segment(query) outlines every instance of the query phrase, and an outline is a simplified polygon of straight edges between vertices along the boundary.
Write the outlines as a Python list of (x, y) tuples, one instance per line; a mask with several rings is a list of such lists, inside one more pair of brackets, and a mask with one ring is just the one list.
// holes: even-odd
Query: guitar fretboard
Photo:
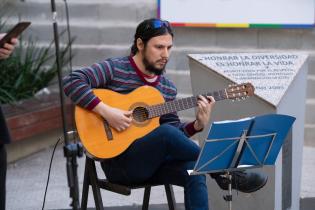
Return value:
[[(148, 118), (152, 118), (160, 116), (166, 114), (183, 110), (189, 109), (197, 106), (198, 96), (192, 96), (190, 97), (184, 98), (172, 101), (166, 102), (162, 104), (152, 105), (154, 106), (147, 107), (149, 114)], [(217, 91), (204, 94), (202, 94), (204, 97), (209, 96), (213, 96), (216, 101), (227, 99), (227, 96), (225, 88), (224, 90)]]

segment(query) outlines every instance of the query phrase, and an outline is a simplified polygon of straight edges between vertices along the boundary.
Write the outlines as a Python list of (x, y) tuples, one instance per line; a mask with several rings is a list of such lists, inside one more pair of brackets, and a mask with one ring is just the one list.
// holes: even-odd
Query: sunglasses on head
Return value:
[(156, 29), (164, 27), (168, 28), (170, 27), (170, 23), (168, 21), (158, 20), (153, 20), (151, 23), (151, 27), (154, 29)]

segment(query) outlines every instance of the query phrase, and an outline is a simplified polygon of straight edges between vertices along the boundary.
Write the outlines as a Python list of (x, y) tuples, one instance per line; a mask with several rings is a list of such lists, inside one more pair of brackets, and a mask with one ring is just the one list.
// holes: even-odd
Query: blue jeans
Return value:
[(137, 140), (122, 154), (114, 158), (102, 162), (102, 167), (108, 179), (112, 182), (127, 185), (141, 184), (145, 183), (164, 184), (171, 184), (184, 187), (185, 206), (186, 210), (208, 210), (208, 198), (206, 182), (206, 177), (203, 175), (189, 176), (187, 172), (188, 169), (192, 169), (198, 157), (200, 150), (200, 148), (193, 142), (180, 130), (170, 125), (161, 125), (153, 131), (141, 138)]

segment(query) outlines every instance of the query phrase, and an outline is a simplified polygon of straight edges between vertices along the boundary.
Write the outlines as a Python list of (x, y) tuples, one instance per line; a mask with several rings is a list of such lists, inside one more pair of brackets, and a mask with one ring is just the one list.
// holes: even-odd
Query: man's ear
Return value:
[(138, 38), (137, 41), (137, 47), (139, 51), (142, 51), (144, 48), (144, 44), (141, 38)]

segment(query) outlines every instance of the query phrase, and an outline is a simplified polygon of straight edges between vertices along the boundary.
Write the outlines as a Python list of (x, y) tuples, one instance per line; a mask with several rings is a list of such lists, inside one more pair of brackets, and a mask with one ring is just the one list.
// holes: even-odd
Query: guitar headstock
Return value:
[(226, 90), (227, 97), (228, 99), (237, 100), (243, 100), (250, 96), (254, 95), (255, 88), (254, 87), (251, 83), (243, 83), (241, 84), (237, 84), (229, 85), (228, 89), (227, 87)]

